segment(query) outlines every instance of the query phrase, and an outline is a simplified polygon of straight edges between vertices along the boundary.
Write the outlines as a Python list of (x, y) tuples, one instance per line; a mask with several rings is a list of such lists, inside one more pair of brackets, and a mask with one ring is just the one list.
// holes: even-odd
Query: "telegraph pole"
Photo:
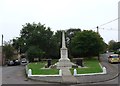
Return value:
[(97, 25), (96, 29), (97, 27), (97, 33), (99, 33), (99, 27)]
[(3, 33), (2, 36), (2, 67), (4, 64), (3, 53)]
[[(99, 35), (99, 27), (97, 25), (96, 29), (97, 27), (97, 32)], [(98, 53), (98, 59), (100, 62), (100, 57)]]

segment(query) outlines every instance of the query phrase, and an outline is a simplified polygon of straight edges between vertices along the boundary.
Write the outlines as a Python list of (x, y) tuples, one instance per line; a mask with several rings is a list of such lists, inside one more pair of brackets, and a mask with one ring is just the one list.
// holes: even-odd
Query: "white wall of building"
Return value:
[(118, 7), (118, 19), (119, 17), (118, 22), (118, 40), (120, 43), (120, 2), (119, 0)]
[(2, 47), (0, 45), (0, 67), (2, 64)]

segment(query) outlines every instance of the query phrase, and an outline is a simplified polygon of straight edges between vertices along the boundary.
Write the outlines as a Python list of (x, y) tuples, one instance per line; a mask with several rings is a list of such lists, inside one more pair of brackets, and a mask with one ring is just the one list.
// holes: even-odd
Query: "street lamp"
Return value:
[(97, 33), (99, 33), (99, 27), (97, 25), (96, 29), (97, 27)]

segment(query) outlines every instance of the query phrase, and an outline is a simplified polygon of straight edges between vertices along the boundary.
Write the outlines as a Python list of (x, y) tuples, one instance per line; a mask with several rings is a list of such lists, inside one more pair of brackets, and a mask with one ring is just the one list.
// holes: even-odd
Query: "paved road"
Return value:
[(8, 66), (10, 67), (7, 66), (5, 67), (3, 67), (2, 70), (2, 84), (49, 84), (51, 83), (37, 81), (29, 80), (27, 80), (26, 76), (25, 78), (25, 73), (24, 66)]
[[(109, 54), (102, 54), (101, 56), (101, 60), (105, 63), (109, 65), (110, 65), (112, 70), (110, 71), (118, 71), (119, 74), (120, 72), (120, 64), (112, 64), (108, 63), (108, 58), (107, 57), (112, 53), (107, 53)], [(120, 75), (119, 78), (117, 77), (111, 80), (103, 82), (95, 83), (96, 84), (119, 84), (119, 81)]]
[[(120, 73), (120, 67), (119, 69), (120, 65), (120, 64), (114, 64), (108, 63), (108, 58), (107, 57), (112, 53), (108, 53), (106, 54), (102, 54), (104, 55), (100, 58), (107, 63), (109, 65), (110, 65), (113, 70), (114, 71), (118, 71), (116, 72)], [(117, 77), (111, 80), (105, 82), (101, 82), (101, 84), (120, 84), (119, 81), (120, 76)]]

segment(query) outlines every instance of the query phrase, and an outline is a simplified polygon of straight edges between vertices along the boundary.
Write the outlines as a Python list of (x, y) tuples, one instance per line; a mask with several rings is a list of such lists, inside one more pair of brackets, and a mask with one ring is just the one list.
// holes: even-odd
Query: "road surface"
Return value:
[(2, 84), (49, 84), (51, 83), (37, 81), (29, 80), (25, 77), (25, 68), (24, 70), (25, 66), (6, 66), (2, 68)]

